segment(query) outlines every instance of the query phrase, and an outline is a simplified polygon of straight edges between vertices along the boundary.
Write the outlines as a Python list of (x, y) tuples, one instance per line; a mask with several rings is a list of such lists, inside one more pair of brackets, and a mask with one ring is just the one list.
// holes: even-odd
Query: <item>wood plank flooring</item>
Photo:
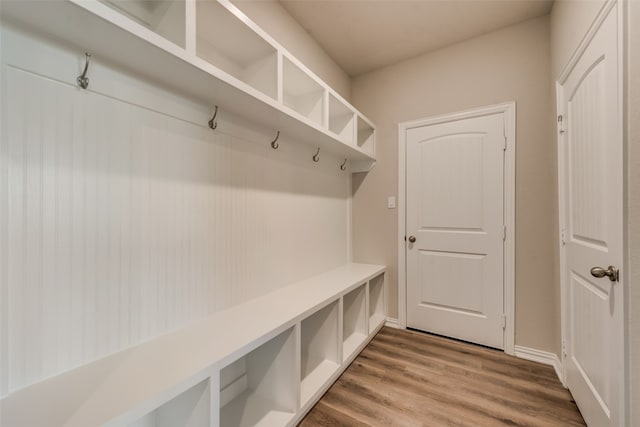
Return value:
[(499, 351), (417, 332), (384, 328), (379, 333), (300, 423), (301, 427), (322, 426), (517, 426), (585, 426), (584, 422), (570, 394), (560, 383), (552, 367), (516, 358)]

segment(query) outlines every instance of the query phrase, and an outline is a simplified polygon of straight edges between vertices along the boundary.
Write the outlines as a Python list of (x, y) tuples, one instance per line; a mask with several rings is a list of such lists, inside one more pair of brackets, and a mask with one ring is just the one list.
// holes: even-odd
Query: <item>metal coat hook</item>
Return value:
[(317, 151), (313, 157), (313, 161), (317, 163), (318, 161), (319, 163), (319, 155), (320, 149), (318, 146)]
[(278, 149), (279, 145), (277, 142), (278, 139), (280, 134), (280, 131), (277, 131), (277, 134), (275, 138), (271, 143), (271, 147), (274, 149)]
[(77, 84), (83, 89), (87, 89), (87, 88), (89, 84), (89, 78), (86, 76), (87, 74), (88, 69), (90, 61), (91, 54), (87, 52), (85, 52), (85, 60), (86, 60), (84, 69), (81, 75), (77, 77)]
[(209, 120), (208, 125), (212, 130), (214, 130), (216, 129), (218, 124), (217, 123), (215, 120), (218, 112), (218, 106), (216, 105), (214, 110), (213, 117)]
[(345, 158), (343, 163), (340, 165), (340, 169), (343, 171), (347, 170), (346, 169), (346, 167), (347, 159)]

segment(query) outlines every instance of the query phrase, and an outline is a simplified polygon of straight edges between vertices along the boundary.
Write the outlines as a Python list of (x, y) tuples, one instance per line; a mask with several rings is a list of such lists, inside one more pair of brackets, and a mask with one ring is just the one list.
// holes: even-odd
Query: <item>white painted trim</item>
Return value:
[(505, 117), (507, 140), (507, 148), (504, 159), (504, 220), (507, 228), (504, 249), (504, 311), (506, 318), (506, 325), (504, 333), (504, 351), (508, 354), (514, 354), (515, 348), (515, 251), (515, 232), (516, 228), (515, 207), (516, 159), (516, 106), (514, 102), (506, 104)]
[(553, 367), (560, 381), (565, 385), (563, 378), (564, 377), (562, 364), (556, 354), (536, 349), (516, 345), (514, 349), (514, 355), (519, 358), (544, 364), (549, 365)]
[(398, 324), (400, 328), (406, 328), (406, 247), (404, 239), (406, 232), (406, 132), (413, 128), (500, 113), (504, 113), (507, 137), (507, 149), (505, 155), (504, 174), (504, 219), (507, 230), (504, 249), (504, 313), (506, 317), (506, 326), (504, 334), (504, 352), (513, 355), (515, 346), (515, 166), (516, 132), (516, 102), (504, 103), (412, 121), (399, 123), (398, 128), (399, 155), (398, 160), (399, 179), (398, 198)]
[(348, 196), (347, 201), (347, 252), (348, 262), (351, 263), (353, 262), (353, 198), (352, 194), (353, 184), (353, 176), (350, 172), (348, 175), (347, 186), (346, 190)]
[(398, 179), (398, 191), (397, 198), (398, 220), (398, 278), (397, 282), (398, 292), (398, 327), (405, 330), (407, 326), (406, 317), (406, 243), (405, 239), (406, 235), (406, 132), (408, 128), (404, 126), (404, 122), (398, 125), (398, 168), (399, 172)]
[[(562, 165), (565, 163), (564, 145), (564, 133), (560, 133), (560, 125), (558, 125), (556, 132), (557, 138), (558, 196), (558, 228), (559, 237), (558, 241), (559, 247), (559, 259), (561, 319), (561, 350), (563, 354), (561, 355), (563, 375), (560, 380), (566, 385), (566, 373), (564, 361), (565, 355), (564, 356), (566, 337), (567, 313), (564, 304), (567, 299), (567, 286), (565, 277), (566, 265), (566, 257), (565, 246), (563, 242), (563, 231), (566, 226), (566, 210), (564, 204), (566, 183)], [(557, 115), (565, 115), (562, 105), (564, 106), (560, 82), (556, 82), (556, 109)]]
[(398, 319), (387, 317), (385, 322), (385, 326), (388, 327), (398, 329), (400, 329), (398, 321)]

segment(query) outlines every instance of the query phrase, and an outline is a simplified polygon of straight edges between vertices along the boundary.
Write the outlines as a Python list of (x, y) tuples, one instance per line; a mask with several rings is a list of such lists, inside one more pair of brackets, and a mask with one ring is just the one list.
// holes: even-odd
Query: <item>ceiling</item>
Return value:
[(280, 0), (281, 4), (298, 22), (350, 76), (355, 76), (501, 28), (550, 13), (553, 0)]

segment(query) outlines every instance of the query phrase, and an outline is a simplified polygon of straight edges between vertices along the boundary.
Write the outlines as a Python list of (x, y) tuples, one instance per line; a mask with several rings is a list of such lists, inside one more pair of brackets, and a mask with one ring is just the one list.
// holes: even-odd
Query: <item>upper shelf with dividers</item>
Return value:
[[(39, 0), (33, 1), (3, 0), (2, 19), (78, 49), (78, 57), (83, 59), (85, 51), (92, 53), (92, 60), (110, 62), (153, 81), (210, 105), (218, 105), (222, 115), (225, 110), (271, 130), (278, 131), (287, 139), (303, 142), (349, 160), (348, 169), (352, 172), (369, 171), (375, 163), (374, 128), (371, 122), (268, 35), (228, 0), (159, 0), (151, 2), (140, 0)], [(75, 84), (77, 75), (69, 76), (69, 83)]]

